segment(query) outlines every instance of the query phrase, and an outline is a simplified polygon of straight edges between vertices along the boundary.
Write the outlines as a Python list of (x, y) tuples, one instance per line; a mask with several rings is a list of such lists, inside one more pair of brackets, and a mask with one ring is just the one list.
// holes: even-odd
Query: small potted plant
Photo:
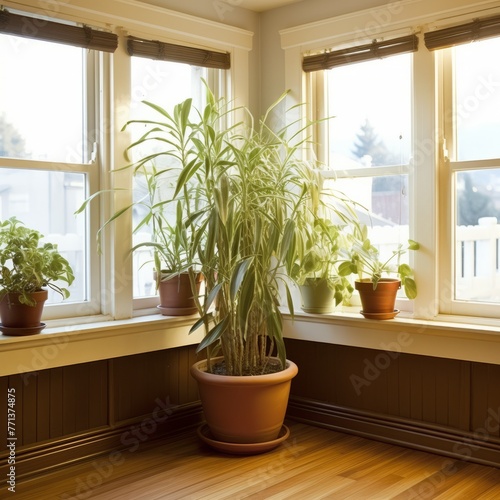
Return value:
[(417, 295), (417, 287), (414, 277), (414, 270), (406, 263), (402, 263), (401, 258), (407, 251), (419, 249), (419, 244), (413, 240), (409, 240), (406, 245), (400, 244), (392, 251), (389, 257), (381, 259), (379, 250), (373, 245), (368, 237), (368, 229), (364, 224), (355, 228), (354, 233), (354, 243), (348, 252), (348, 257), (339, 266), (338, 271), (341, 276), (356, 275), (355, 288), (360, 294), (361, 303), (363, 308), (361, 312), (366, 318), (375, 319), (392, 319), (400, 312), (395, 309), (395, 301), (398, 290), (402, 287), (407, 298), (414, 299)]
[[(168, 185), (171, 178), (170, 169), (160, 170), (147, 159), (148, 165), (144, 161), (149, 155), (140, 160), (135, 164), (134, 175), (144, 181), (147, 187), (145, 195), (134, 203), (135, 213), (140, 213), (143, 217), (135, 222), (134, 233), (138, 233), (143, 227), (148, 226), (151, 236), (151, 240), (140, 242), (132, 247), (131, 252), (144, 248), (152, 249), (152, 261), (154, 265), (154, 278), (160, 301), (158, 308), (163, 315), (179, 316), (197, 313), (197, 308), (192, 289), (199, 293), (203, 275), (199, 271), (190, 277), (189, 270), (193, 268), (194, 255), (193, 234), (192, 227), (182, 220), (185, 213), (183, 201), (179, 200), (172, 202), (171, 197), (172, 187)], [(131, 145), (127, 152), (135, 146)], [(194, 282), (192, 288), (191, 278)]]
[(69, 297), (70, 293), (68, 289), (59, 285), (62, 281), (70, 286), (74, 280), (74, 275), (69, 262), (57, 251), (57, 246), (49, 242), (43, 243), (39, 240), (44, 236), (35, 230), (25, 227), (21, 221), (13, 217), (0, 222), (0, 313), (2, 334), (11, 335), (24, 335), (38, 333), (45, 325), (40, 322), (44, 304), (48, 296), (48, 289), (52, 289), (64, 298)]
[(302, 237), (296, 245), (296, 255), (288, 269), (288, 276), (299, 286), (302, 304), (302, 310), (308, 313), (322, 314), (332, 312), (336, 306), (342, 303), (351, 296), (353, 288), (349, 280), (345, 276), (340, 276), (337, 269), (341, 256), (341, 249), (348, 245), (348, 235), (343, 230), (343, 225), (334, 224), (331, 219), (314, 216), (307, 229), (300, 233)]

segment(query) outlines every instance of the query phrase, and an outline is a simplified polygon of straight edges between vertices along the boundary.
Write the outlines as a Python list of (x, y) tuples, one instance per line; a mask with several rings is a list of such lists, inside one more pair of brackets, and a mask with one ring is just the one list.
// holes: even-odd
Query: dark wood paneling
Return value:
[[(90, 453), (102, 453), (106, 448), (106, 443), (120, 443), (120, 433), (107, 436), (106, 432), (138, 422), (154, 432), (147, 436), (152, 438), (165, 427), (191, 425), (201, 419), (197, 387), (189, 372), (190, 365), (197, 360), (194, 347), (190, 346), (109, 360), (106, 360), (32, 372), (0, 378), (0, 439), (6, 442), (7, 420), (7, 389), (11, 387), (16, 390), (16, 431), (19, 460), (51, 467), (51, 460), (62, 460), (67, 456), (79, 458), (80, 450), (86, 450)], [(176, 414), (177, 410), (187, 415), (185, 422)], [(7, 456), (5, 450), (0, 450), (0, 461)], [(167, 410), (168, 419), (164, 419), (165, 413), (158, 413), (162, 408)], [(153, 416), (162, 416), (154, 422)], [(74, 453), (65, 449), (74, 447)]]
[[(353, 432), (363, 432), (368, 422), (372, 436), (391, 440), (395, 427), (401, 440), (422, 430), (422, 446), (433, 449), (433, 440), (452, 453), (460, 436), (492, 438), (491, 463), (497, 459), (500, 415), (500, 366), (328, 344), (287, 339), (288, 357), (299, 365), (299, 373), (292, 383), (292, 397), (294, 401), (305, 400), (306, 404), (295, 405), (295, 410), (313, 423), (324, 424), (323, 420)], [(107, 435), (114, 428), (126, 429), (131, 425), (143, 425), (159, 406), (159, 401), (173, 405), (172, 420), (177, 418), (175, 412), (197, 404), (198, 394), (196, 383), (189, 374), (190, 366), (198, 359), (193, 345), (178, 348), (0, 378), (0, 440), (6, 431), (6, 394), (9, 387), (16, 388), (16, 427), (20, 457), (27, 450), (37, 449), (26, 453), (26, 460), (31, 460), (31, 453), (43, 458), (44, 466), (51, 467), (50, 454), (57, 448), (58, 457), (65, 457), (66, 449), (75, 439), (81, 448), (93, 453), (103, 452), (108, 444), (120, 439), (119, 434)], [(483, 458), (489, 453), (487, 442), (480, 445)], [(198, 406), (192, 413), (192, 423), (201, 416)], [(368, 419), (351, 417), (364, 412), (373, 416)], [(2, 451), (0, 460), (7, 455)], [(441, 429), (449, 429), (449, 435)], [(434, 425), (439, 428), (434, 434)]]
[(50, 419), (49, 423), (50, 433), (50, 438), (53, 439), (63, 436), (63, 368), (55, 368), (48, 371), (50, 375)]
[(472, 367), (471, 385), (472, 401), (471, 430), (478, 432), (485, 433), (497, 437), (500, 435), (499, 429), (500, 425), (500, 366), (474, 363)]
[(45, 370), (40, 372), (39, 373), (37, 379), (37, 398), (36, 411), (37, 415), (36, 424), (36, 441), (44, 441), (50, 439), (50, 390), (51, 374), (50, 370)]
[(195, 381), (190, 378), (189, 369), (195, 358), (195, 347), (179, 348), (124, 357), (113, 360), (111, 367), (114, 382), (113, 397), (114, 404), (113, 411), (115, 422), (121, 422), (140, 415), (149, 415), (158, 405), (158, 400), (164, 402), (168, 401), (173, 405), (180, 405), (199, 400)]
[[(287, 339), (287, 356), (299, 365), (299, 373), (292, 383), (292, 392), (294, 396), (330, 403), (342, 407), (369, 411), (431, 424), (443, 425), (462, 430), (470, 430), (471, 400), (470, 372), (472, 363), (462, 361), (415, 355), (395, 353), (377, 350)], [(490, 382), (489, 393), (493, 391), (494, 383)], [(496, 377), (497, 385), (500, 381), (500, 377)]]

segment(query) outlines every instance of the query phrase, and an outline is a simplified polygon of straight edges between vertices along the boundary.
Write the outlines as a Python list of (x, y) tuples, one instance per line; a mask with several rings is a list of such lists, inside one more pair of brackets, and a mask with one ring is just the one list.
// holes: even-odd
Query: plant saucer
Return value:
[(364, 317), (368, 319), (385, 320), (391, 319), (395, 318), (400, 311), (401, 310), (395, 309), (394, 311), (390, 312), (377, 313), (373, 313), (365, 312), (362, 309), (360, 312)]
[(10, 336), (23, 336), (34, 335), (39, 333), (46, 327), (46, 323), (40, 323), (40, 325), (33, 327), (8, 327), (0, 324), (0, 331), (3, 335)]
[(211, 433), (207, 423), (205, 423), (197, 428), (197, 433), (201, 440), (215, 449), (224, 452), (232, 454), (245, 455), (257, 454), (266, 452), (272, 450), (289, 437), (290, 431), (286, 425), (283, 425), (276, 439), (270, 441), (258, 443), (235, 443), (219, 441), (214, 438)]

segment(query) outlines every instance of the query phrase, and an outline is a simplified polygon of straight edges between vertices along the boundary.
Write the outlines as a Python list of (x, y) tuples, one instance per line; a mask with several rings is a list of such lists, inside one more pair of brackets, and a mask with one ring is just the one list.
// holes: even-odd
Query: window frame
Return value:
[[(318, 116), (317, 109), (326, 99), (324, 92), (312, 92), (315, 77), (296, 70), (302, 67), (302, 59), (306, 55), (323, 50), (334, 50), (338, 47), (368, 43), (375, 38), (394, 37), (410, 32), (417, 33), (420, 39), (418, 51), (414, 53), (413, 106), (413, 157), (410, 167), (410, 188), (413, 194), (413, 201), (410, 205), (411, 237), (420, 243), (421, 249), (412, 256), (419, 289), (418, 297), (413, 300), (413, 317), (422, 320), (436, 319), (458, 323), (477, 322), (494, 325), (498, 324), (498, 314), (490, 310), (487, 317), (483, 317), (488, 308), (478, 308), (475, 304), (468, 308), (457, 308), (457, 304), (451, 304), (452, 271), (451, 246), (453, 240), (450, 234), (452, 201), (450, 189), (442, 190), (449, 182), (446, 167), (443, 162), (443, 148), (444, 140), (442, 124), (443, 111), (440, 107), (444, 91), (436, 86), (436, 74), (443, 70), (436, 63), (437, 56), (425, 47), (424, 34), (430, 31), (466, 22), (484, 15), (482, 5), (461, 0), (441, 2), (438, 10), (431, 0), (421, 0), (418, 5), (412, 5), (412, 9), (403, 9), (403, 5), (389, 4), (376, 8), (280, 31), (282, 46), (285, 52), (286, 87), (293, 90), (295, 98), (293, 104), (307, 101), (312, 107), (303, 118), (312, 119)], [(498, 4), (488, 9), (488, 17), (500, 13)], [(316, 136), (318, 142), (324, 142), (325, 134), (320, 131)], [(320, 148), (317, 152), (319, 159), (325, 160), (324, 152)]]
[[(89, 81), (98, 85), (95, 92), (96, 104), (93, 108), (95, 124), (88, 124), (89, 130), (94, 130), (96, 137), (95, 156), (90, 164), (80, 164), (72, 166), (73, 171), (89, 173), (87, 186), (89, 195), (98, 191), (118, 189), (111, 194), (95, 198), (81, 217), (86, 217), (90, 235), (95, 234), (111, 215), (132, 201), (131, 172), (118, 170), (125, 165), (123, 153), (128, 144), (127, 133), (121, 132), (122, 125), (129, 119), (130, 97), (130, 56), (126, 49), (128, 36), (152, 39), (167, 43), (205, 48), (230, 54), (232, 64), (223, 81), (213, 81), (215, 93), (227, 89), (228, 99), (237, 94), (240, 105), (249, 105), (249, 54), (253, 47), (252, 32), (217, 22), (184, 14), (163, 8), (144, 4), (129, 6), (125, 13), (120, 2), (110, 2), (104, 5), (96, 0), (76, 0), (67, 5), (40, 4), (34, 0), (5, 0), (5, 7), (25, 12), (31, 16), (88, 24), (116, 34), (120, 42), (114, 54), (102, 54), (96, 62), (96, 72), (89, 76)], [(132, 282), (132, 261), (129, 254), (132, 238), (132, 220), (125, 215), (104, 230), (98, 246), (96, 238), (88, 237), (89, 258), (96, 258), (89, 274), (90, 283), (89, 297), (94, 301), (92, 305), (63, 303), (45, 308), (43, 319), (50, 319), (52, 325), (76, 328), (81, 324), (98, 321), (125, 320), (138, 316), (158, 313), (152, 302), (144, 304), (134, 302)], [(16, 167), (29, 168), (25, 161), (15, 161)]]
[[(69, 163), (61, 161), (22, 159), (24, 158), (0, 157), (0, 169), (7, 168), (18, 170), (36, 170), (50, 172), (66, 172), (84, 174), (87, 192), (98, 187), (101, 168), (99, 158), (96, 152), (84, 151), (84, 162)], [(84, 122), (83, 131), (86, 137), (100, 129), (99, 124), (99, 104), (96, 100), (96, 96), (100, 93), (96, 90), (95, 84), (99, 79), (101, 61), (105, 58), (109, 59), (110, 55), (94, 50), (87, 50), (84, 59), (83, 86), (84, 90), (83, 101), (84, 112), (83, 117)], [(86, 316), (98, 314), (100, 310), (100, 305), (97, 300), (99, 287), (99, 267), (97, 262), (86, 269), (86, 290), (87, 300), (75, 302), (71, 302), (71, 296), (68, 300), (55, 304), (45, 304), (43, 318), (48, 320), (63, 318), (72, 318), (76, 316)], [(92, 238), (87, 238), (86, 255), (87, 261), (91, 253), (96, 253), (96, 246)], [(86, 224), (86, 234), (96, 234), (89, 231), (95, 231), (96, 224), (89, 224), (90, 216)], [(98, 147), (98, 138), (92, 137), (94, 148)], [(94, 207), (92, 214), (97, 213), (98, 207)]]
[(445, 236), (442, 241), (444, 253), (449, 259), (443, 258), (440, 281), (450, 284), (450, 299), (441, 302), (439, 311), (444, 314), (500, 318), (500, 311), (499, 304), (455, 299), (456, 273), (456, 217), (455, 211), (456, 201), (455, 195), (456, 189), (456, 176), (459, 172), (487, 169), (493, 167), (500, 168), (500, 158), (493, 159), (459, 160), (457, 156), (457, 133), (455, 120), (446, 119), (446, 117), (455, 117), (459, 115), (455, 107), (454, 92), (454, 64), (453, 47), (435, 51), (435, 57), (438, 88), (442, 89), (438, 98), (438, 125), (441, 135), (438, 167), (440, 174), (440, 210), (443, 220), (449, 222), (443, 225)]

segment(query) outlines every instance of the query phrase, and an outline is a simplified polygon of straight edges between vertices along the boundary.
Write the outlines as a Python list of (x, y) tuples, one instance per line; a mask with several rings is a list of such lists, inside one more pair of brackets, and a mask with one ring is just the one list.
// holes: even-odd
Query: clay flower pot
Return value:
[[(195, 314), (197, 310), (188, 273), (183, 273), (170, 279), (160, 281), (158, 289), (160, 298), (160, 303), (158, 308), (163, 315), (174, 316), (179, 316)], [(197, 276), (197, 292), (199, 293), (200, 287), (203, 280), (203, 276), (200, 272)]]
[(31, 294), (36, 303), (34, 307), (19, 302), (19, 293), (9, 293), (3, 297), (0, 303), (0, 314), (1, 324), (0, 329), (4, 335), (29, 335), (39, 333), (46, 325), (40, 321), (43, 312), (44, 304), (48, 297), (48, 291), (44, 289)]
[(381, 278), (374, 290), (372, 281), (368, 279), (359, 280), (355, 281), (355, 289), (359, 291), (362, 307), (361, 314), (367, 318), (372, 319), (391, 319), (395, 317), (399, 311), (395, 309), (395, 302), (398, 290), (401, 288), (401, 282), (399, 279), (387, 278)]
[(328, 286), (327, 280), (320, 278), (309, 278), (305, 284), (299, 286), (301, 298), (301, 307), (304, 312), (315, 314), (322, 314), (331, 313), (335, 307), (335, 290)]
[(296, 364), (287, 360), (285, 370), (270, 374), (251, 376), (229, 376), (206, 373), (206, 359), (194, 364), (191, 368), (191, 373), (197, 382), (206, 421), (213, 437), (220, 442), (248, 444), (274, 442), (278, 437), (282, 428), (287, 406), (292, 378), (299, 372)]

